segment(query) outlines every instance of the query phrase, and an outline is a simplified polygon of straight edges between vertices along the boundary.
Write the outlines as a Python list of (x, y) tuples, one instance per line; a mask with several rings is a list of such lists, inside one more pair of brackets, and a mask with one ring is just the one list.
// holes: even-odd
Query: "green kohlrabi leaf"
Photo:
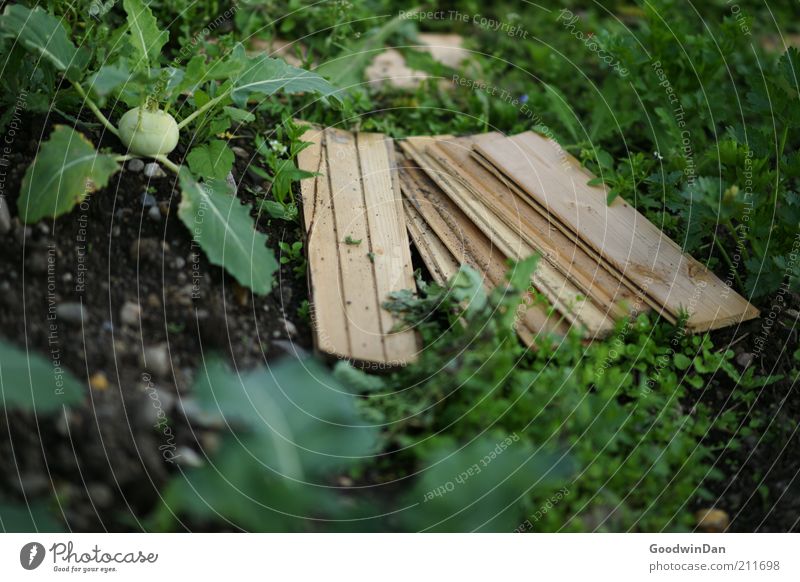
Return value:
[(103, 66), (93, 75), (89, 78), (89, 90), (96, 96), (99, 105), (104, 105), (107, 97), (122, 87), (131, 88), (127, 85), (137, 85), (135, 78), (128, 69), (127, 65), (123, 59), (117, 63)]
[(18, 205), (20, 216), (25, 223), (35, 222), (45, 217), (56, 217), (69, 211), (89, 194), (106, 186), (110, 177), (120, 169), (114, 156), (97, 152), (91, 142), (81, 134), (69, 127), (57, 125), (48, 141), (43, 144), (34, 161), (28, 168), (23, 179)]
[(43, 414), (59, 410), (62, 405), (71, 405), (80, 403), (83, 398), (84, 390), (81, 384), (62, 368), (59, 362), (48, 360), (37, 354), (29, 354), (22, 350), (0, 341), (0, 409), (30, 411)]
[(7, 6), (0, 19), (0, 31), (4, 37), (15, 38), (28, 50), (37, 54), (50, 63), (58, 70), (64, 72), (67, 78), (73, 81), (79, 81), (89, 60), (88, 54), (85, 50), (76, 48), (69, 39), (66, 31), (59, 19), (49, 14), (40, 8), (29, 9), (19, 4), (12, 4)]
[(557, 488), (565, 485), (572, 468), (570, 459), (556, 452), (535, 449), (516, 433), (509, 435), (484, 436), (459, 449), (445, 440), (425, 458), (416, 484), (404, 499), (407, 508), (398, 516), (406, 531), (451, 531), (511, 532), (524, 520), (523, 496), (539, 493), (549, 494)]
[(272, 291), (273, 275), (279, 267), (277, 260), (266, 246), (266, 236), (256, 230), (248, 206), (243, 206), (237, 198), (231, 194), (229, 187), (224, 179), (213, 179), (200, 184), (187, 169), (182, 169), (179, 177), (182, 191), (182, 197), (178, 211), (179, 217), (190, 231), (195, 241), (201, 246), (212, 263), (223, 267), (241, 284), (250, 288), (255, 293), (263, 295)]
[(162, 49), (169, 37), (168, 32), (159, 30), (157, 21), (145, 0), (123, 0), (123, 6), (126, 13), (130, 31), (128, 39), (133, 52), (132, 62), (134, 71), (147, 71), (157, 62)]
[(0, 532), (7, 533), (28, 533), (35, 532), (39, 533), (50, 532), (55, 533), (64, 531), (64, 527), (55, 519), (55, 514), (48, 506), (41, 502), (29, 503), (17, 503), (5, 501), (0, 497)]
[(284, 61), (263, 55), (258, 57), (246, 58), (240, 74), (235, 80), (231, 98), (237, 106), (243, 107), (251, 96), (258, 95), (266, 97), (281, 91), (288, 93), (316, 93), (324, 97), (335, 96), (337, 89), (321, 76), (315, 73), (289, 65)]
[(156, 529), (170, 529), (175, 513), (203, 520), (223, 518), (241, 528), (259, 531), (293, 531), (308, 529), (307, 516), (334, 518), (346, 509), (352, 513), (352, 503), (344, 504), (327, 484), (334, 473), (352, 466), (375, 452), (378, 430), (364, 424), (357, 411), (357, 397), (338, 382), (325, 367), (314, 361), (287, 360), (264, 369), (238, 374), (217, 360), (211, 359), (199, 373), (193, 392), (200, 408), (211, 417), (219, 417), (234, 433), (225, 437), (218, 453), (209, 459), (208, 465), (175, 477), (166, 490), (163, 504), (152, 520)]
[(225, 179), (228, 174), (232, 169), (234, 160), (234, 152), (221, 140), (212, 140), (210, 143), (201, 145), (193, 148), (187, 157), (187, 161), (192, 172), (195, 174), (207, 179)]

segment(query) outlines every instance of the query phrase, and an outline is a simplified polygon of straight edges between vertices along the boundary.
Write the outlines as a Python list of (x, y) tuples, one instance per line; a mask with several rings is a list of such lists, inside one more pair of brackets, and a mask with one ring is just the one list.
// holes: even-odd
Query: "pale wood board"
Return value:
[[(390, 140), (379, 134), (355, 134), (330, 128), (323, 130), (311, 128), (301, 138), (314, 144), (298, 155), (300, 168), (322, 175), (301, 181), (304, 212), (315, 340), (319, 351), (358, 362), (374, 362), (389, 365), (403, 365), (414, 360), (419, 348), (417, 336), (413, 331), (392, 332), (398, 322), (381, 306), (390, 292), (415, 288), (407, 233)], [(346, 244), (347, 237), (360, 244)]]
[(635, 303), (635, 294), (615, 276), (596, 261), (570, 238), (565, 235), (517, 195), (509, 184), (499, 179), (471, 156), (474, 140), (471, 136), (450, 140), (439, 140), (428, 148), (428, 154), (449, 170), (473, 196), (488, 207), (506, 224), (520, 234), (531, 247), (537, 248), (544, 258), (599, 305), (607, 305), (616, 316), (626, 315)]
[[(415, 159), (423, 165), (426, 172), (441, 188), (468, 216), (475, 225), (508, 256), (520, 260), (536, 253), (541, 253), (540, 249), (528, 245), (521, 236), (518, 229), (512, 228), (498, 219), (481, 201), (473, 197), (451, 174), (451, 167), (446, 164), (441, 164), (426, 152), (437, 143), (439, 137), (420, 137), (408, 138), (403, 142), (406, 148), (414, 151)], [(607, 336), (614, 328), (614, 314), (607, 308), (601, 308), (584, 295), (581, 290), (545, 260), (541, 260), (532, 278), (532, 283), (571, 324), (585, 328), (584, 335), (598, 338)]]
[[(405, 197), (426, 221), (433, 232), (451, 252), (458, 261), (468, 265), (482, 275), (485, 288), (490, 289), (505, 282), (506, 257), (483, 233), (453, 201), (449, 199), (416, 163), (409, 160), (408, 164), (400, 168), (401, 183)], [(536, 303), (531, 293), (525, 293), (526, 301), (531, 303), (520, 319), (524, 325), (517, 330), (525, 343), (533, 348), (535, 337), (544, 332), (560, 336), (565, 336), (570, 327), (558, 316), (549, 314), (546, 308)], [(411, 153), (417, 151), (405, 140), (399, 144), (413, 161)], [(527, 334), (523, 328), (527, 328), (531, 332)]]
[(515, 182), (573, 234), (589, 245), (610, 265), (619, 271), (667, 311), (676, 320), (684, 309), (689, 313), (687, 327), (695, 332), (715, 329), (756, 317), (759, 311), (692, 257), (683, 254), (682, 249), (624, 200), (618, 198), (608, 206), (606, 188), (586, 185), (592, 176), (552, 141), (532, 132), (527, 132), (511, 138), (476, 136), (476, 150), (507, 177)]
[[(631, 281), (620, 271), (603, 259), (593, 247), (578, 237), (565, 225), (552, 215), (548, 214), (547, 209), (540, 205), (538, 201), (530, 195), (515, 182), (509, 179), (506, 175), (483, 156), (478, 149), (473, 149), (473, 157), (478, 163), (482, 167), (501, 181), (509, 186), (521, 200), (525, 202), (544, 219), (549, 221), (555, 231), (559, 231), (571, 241), (576, 246), (585, 252), (589, 257), (608, 271), (615, 279), (620, 281), (627, 289), (627, 294), (635, 298), (629, 308), (629, 312), (634, 315), (650, 308), (673, 324), (677, 321), (665, 308), (640, 289), (635, 283)], [(490, 135), (502, 136), (500, 133)]]

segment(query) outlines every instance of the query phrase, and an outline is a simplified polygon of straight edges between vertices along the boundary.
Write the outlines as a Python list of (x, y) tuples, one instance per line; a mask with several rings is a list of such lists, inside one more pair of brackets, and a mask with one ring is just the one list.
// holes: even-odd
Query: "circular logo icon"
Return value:
[(23, 568), (27, 570), (33, 570), (40, 566), (45, 557), (45, 549), (43, 545), (37, 542), (30, 542), (23, 546), (20, 552), (20, 562)]

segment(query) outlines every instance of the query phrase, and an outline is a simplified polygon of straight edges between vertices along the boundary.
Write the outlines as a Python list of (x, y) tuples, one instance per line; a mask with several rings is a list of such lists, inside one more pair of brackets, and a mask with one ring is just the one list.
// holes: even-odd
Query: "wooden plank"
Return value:
[(406, 201), (404, 205), (406, 216), (406, 222), (410, 237), (425, 265), (436, 283), (444, 285), (459, 271), (459, 263), (448, 249), (432, 231), (423, 218), (410, 202)]
[(380, 306), (390, 292), (414, 286), (408, 237), (390, 144), (380, 134), (352, 134), (339, 130), (310, 128), (302, 137), (313, 144), (298, 155), (300, 168), (322, 175), (301, 181), (309, 265), (312, 313), (316, 345), (320, 351), (356, 362), (374, 362), (389, 365), (402, 365), (414, 359), (419, 347), (414, 331), (392, 332), (395, 322), (391, 314)]
[(441, 164), (447, 166), (470, 194), (488, 207), (506, 224), (517, 231), (529, 245), (540, 250), (544, 258), (599, 305), (609, 305), (616, 316), (625, 315), (636, 302), (635, 294), (622, 284), (620, 280), (596, 261), (570, 238), (565, 235), (517, 195), (508, 183), (501, 180), (477, 162), (471, 155), (474, 140), (471, 136), (449, 140), (442, 140), (428, 147), (428, 153)]
[(300, 181), (304, 219), (306, 230), (306, 253), (309, 266), (310, 309), (316, 348), (320, 351), (342, 358), (350, 358), (351, 350), (343, 291), (339, 269), (338, 240), (334, 218), (333, 199), (327, 174), (327, 153), (324, 147), (324, 131), (312, 127), (304, 133), (302, 139), (313, 144), (298, 154), (298, 163), (301, 168), (323, 175)]
[[(596, 252), (594, 248), (575, 235), (569, 228), (552, 215), (548, 214), (547, 209), (542, 206), (515, 182), (510, 180), (506, 175), (483, 156), (478, 149), (474, 149), (472, 155), (478, 164), (498, 179), (509, 186), (516, 195), (553, 226), (553, 230), (561, 233), (599, 265), (604, 268), (627, 289), (627, 295), (634, 297), (627, 311), (633, 315), (647, 310), (648, 307), (672, 323), (677, 321), (663, 307), (650, 297), (612, 265), (607, 262)], [(498, 132), (490, 135), (502, 136)], [(473, 136), (476, 140), (478, 136)]]
[[(437, 142), (438, 138), (410, 138), (405, 141), (411, 149), (416, 150), (417, 159), (422, 162), (430, 177), (439, 184), (442, 189), (469, 217), (505, 254), (518, 261), (542, 250), (526, 244), (519, 232), (498, 219), (487, 207), (465, 190), (459, 181), (450, 176), (450, 166), (439, 162), (427, 153)], [(545, 260), (541, 260), (532, 278), (535, 288), (544, 295), (561, 314), (573, 325), (585, 327), (585, 335), (596, 337), (604, 337), (614, 329), (614, 313), (607, 308), (603, 309), (595, 304), (561, 273)]]
[(690, 314), (686, 326), (694, 332), (715, 329), (756, 317), (759, 311), (733, 291), (700, 263), (682, 252), (681, 248), (625, 201), (618, 197), (611, 205), (606, 204), (607, 194), (605, 187), (590, 187), (586, 183), (590, 176), (573, 157), (566, 155), (556, 143), (534, 133), (528, 132), (512, 138), (476, 137), (476, 150), (535, 200), (571, 232), (572, 236), (585, 242), (608, 264), (619, 271), (676, 320), (684, 309)]
[[(400, 167), (400, 177), (404, 196), (427, 222), (433, 232), (458, 260), (470, 266), (483, 276), (485, 288), (490, 289), (505, 282), (506, 258), (481, 231), (436, 185), (424, 171), (410, 161), (405, 165)], [(527, 308), (521, 318), (524, 325), (518, 330), (523, 341), (529, 346), (534, 346), (534, 338), (542, 333), (551, 333), (557, 336), (565, 335), (570, 327), (557, 316), (551, 316), (544, 307), (534, 304)], [(417, 153), (412, 144), (404, 142), (400, 143), (404, 151)], [(533, 295), (526, 293), (525, 298), (526, 302), (533, 302)], [(526, 333), (524, 327), (531, 333)]]
[(398, 363), (405, 363), (409, 355), (416, 353), (418, 347), (415, 334), (411, 331), (392, 332), (395, 323), (393, 315), (381, 306), (391, 292), (415, 288), (409, 242), (405, 224), (401, 190), (395, 187), (397, 182), (393, 143), (391, 139), (377, 133), (358, 133), (356, 137), (358, 157), (360, 162), (367, 226), (367, 240), (374, 279), (386, 359), (390, 361), (397, 359)]

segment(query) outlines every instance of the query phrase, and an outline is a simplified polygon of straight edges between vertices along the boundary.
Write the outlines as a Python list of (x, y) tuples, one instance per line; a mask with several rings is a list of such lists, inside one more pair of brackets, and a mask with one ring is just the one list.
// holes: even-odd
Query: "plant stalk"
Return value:
[(98, 119), (105, 127), (108, 130), (117, 137), (119, 137), (119, 133), (117, 129), (103, 114), (92, 100), (88, 96), (80, 84), (76, 82), (72, 82), (73, 86), (89, 108), (95, 115)]
[(734, 276), (736, 282), (739, 287), (739, 292), (744, 292), (745, 289), (742, 281), (741, 280), (736, 267), (733, 264), (728, 253), (722, 244), (719, 236), (714, 236), (714, 242), (723, 258), (732, 272)]
[(178, 129), (180, 130), (190, 123), (196, 118), (214, 106), (230, 94), (230, 90), (224, 92), (220, 95), (212, 99), (196, 110), (194, 112), (177, 124)]
[(172, 171), (176, 174), (179, 174), (180, 170), (180, 166), (177, 165), (172, 162), (163, 154), (160, 154), (152, 157), (154, 159), (162, 163), (166, 167)]

